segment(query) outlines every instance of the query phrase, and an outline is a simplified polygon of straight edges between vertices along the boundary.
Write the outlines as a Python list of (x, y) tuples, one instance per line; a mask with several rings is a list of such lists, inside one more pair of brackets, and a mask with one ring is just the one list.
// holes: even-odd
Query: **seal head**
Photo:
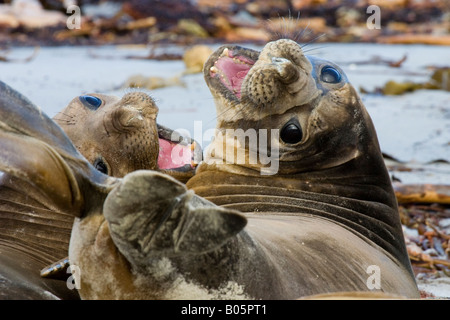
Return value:
[(375, 129), (367, 111), (355, 90), (340, 67), (330, 61), (304, 55), (300, 46), (294, 41), (282, 39), (267, 44), (261, 52), (234, 46), (225, 46), (217, 50), (205, 64), (204, 73), (205, 79), (215, 100), (217, 113), (217, 134), (206, 152), (205, 161), (198, 167), (197, 174), (186, 185), (199, 195), (219, 205), (245, 212), (280, 212), (308, 214), (329, 219), (357, 234), (368, 243), (374, 243), (397, 264), (401, 265), (405, 276), (414, 288), (415, 282), (405, 245), (395, 197), (380, 149)]
[[(129, 94), (120, 99), (102, 95), (98, 97), (89, 95), (74, 99), (71, 111), (78, 109), (75, 113), (84, 117), (63, 121), (66, 129), (79, 142), (78, 149), (73, 144), (66, 132), (29, 100), (0, 81), (0, 204), (0, 279), (0, 299), (45, 299), (78, 298), (77, 290), (70, 290), (66, 282), (41, 277), (39, 270), (55, 261), (67, 256), (74, 219), (90, 217), (102, 217), (104, 202), (108, 194), (121, 180), (104, 173), (124, 174), (142, 166), (153, 171), (158, 169), (159, 156), (164, 155), (158, 148), (159, 136), (169, 137), (168, 146), (181, 144), (180, 136), (172, 135), (170, 129), (157, 126), (156, 121), (157, 109), (151, 97), (142, 93)], [(131, 150), (116, 163), (107, 160), (101, 166), (93, 151), (100, 150), (109, 155), (122, 155), (128, 146)], [(62, 266), (71, 262), (67, 260), (50, 266), (50, 276), (60, 276), (60, 270), (66, 280), (69, 275)], [(133, 145), (132, 141), (122, 141), (127, 134), (141, 140), (146, 147)], [(84, 120), (84, 128), (76, 126), (78, 120)], [(94, 155), (89, 162), (79, 151), (84, 151), (87, 157)], [(96, 113), (103, 106), (114, 106)], [(95, 223), (89, 223), (90, 231), (95, 227)], [(168, 169), (172, 162), (165, 160)], [(90, 112), (80, 113), (86, 107)], [(103, 132), (111, 133), (103, 135), (94, 135)]]
[(122, 177), (131, 171), (146, 169), (158, 169), (175, 176), (181, 180), (186, 180), (193, 175), (195, 167), (194, 158), (201, 159), (201, 152), (193, 141), (182, 136), (172, 130), (156, 123), (158, 108), (152, 98), (144, 92), (135, 91), (125, 94), (122, 98), (101, 94), (88, 94), (74, 98), (69, 105), (56, 115), (54, 119), (63, 129), (79, 151), (83, 154), (90, 163), (100, 171), (111, 176)]

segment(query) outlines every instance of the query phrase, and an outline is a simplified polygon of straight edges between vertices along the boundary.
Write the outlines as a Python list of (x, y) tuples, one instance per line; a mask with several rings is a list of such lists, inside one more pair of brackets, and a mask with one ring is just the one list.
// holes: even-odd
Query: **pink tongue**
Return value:
[(181, 167), (187, 164), (191, 165), (191, 161), (193, 157), (193, 155), (189, 145), (187, 146), (173, 143), (169, 141), (163, 139), (159, 139), (159, 148), (158, 165), (160, 169), (173, 169)]
[(222, 82), (229, 90), (234, 92), (239, 99), (241, 95), (241, 89), (242, 83), (244, 79), (251, 67), (247, 64), (242, 63), (236, 63), (232, 58), (224, 57), (218, 60), (215, 67), (219, 68), (228, 80), (228, 81), (221, 79)]

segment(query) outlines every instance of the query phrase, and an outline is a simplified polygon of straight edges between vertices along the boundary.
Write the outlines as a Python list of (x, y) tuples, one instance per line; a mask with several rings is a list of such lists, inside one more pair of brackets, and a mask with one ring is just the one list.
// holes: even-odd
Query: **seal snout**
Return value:
[[(284, 39), (280, 40), (271, 42), (266, 45), (261, 52), (258, 60), (249, 72), (242, 85), (242, 98), (253, 104), (260, 105), (272, 105), (279, 104), (281, 99), (286, 96), (300, 94), (308, 99), (310, 93), (300, 91), (307, 91), (311, 88), (315, 88), (314, 80), (311, 76), (312, 66), (299, 45), (295, 41)], [(309, 102), (308, 101), (300, 101), (300, 104)]]
[(152, 98), (145, 93), (141, 92), (133, 92), (125, 95), (111, 108), (106, 112), (104, 122), (108, 130), (114, 132), (121, 134), (131, 133), (135, 132), (146, 131), (145, 128), (152, 128), (151, 132), (154, 134), (156, 129), (156, 118), (159, 110)]
[(275, 67), (278, 72), (280, 81), (285, 84), (290, 84), (295, 82), (299, 79), (300, 75), (299, 71), (297, 69), (293, 63), (288, 59), (281, 57), (274, 57), (271, 59), (272, 63)]
[(117, 104), (118, 108), (115, 110), (116, 116), (120, 120), (120, 124), (125, 127), (132, 126), (142, 122), (146, 119), (150, 119), (155, 120), (157, 116), (159, 110), (154, 101), (150, 96), (143, 92), (132, 92), (123, 96), (123, 97)]
[(259, 107), (281, 105), (287, 105), (287, 99), (294, 99), (297, 106), (308, 103), (316, 92), (316, 84), (312, 75), (313, 67), (299, 44), (291, 40), (282, 39), (267, 43), (261, 52), (236, 46), (228, 46), (220, 48), (211, 57), (205, 66), (205, 78), (213, 94), (219, 96), (232, 103), (242, 103), (249, 106)]

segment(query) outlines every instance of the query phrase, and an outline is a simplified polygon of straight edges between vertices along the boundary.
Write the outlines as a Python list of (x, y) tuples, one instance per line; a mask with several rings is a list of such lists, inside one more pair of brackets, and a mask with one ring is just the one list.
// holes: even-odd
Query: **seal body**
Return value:
[(69, 256), (72, 262), (87, 272), (88, 276), (79, 278), (81, 298), (210, 299), (296, 299), (301, 297), (327, 295), (339, 292), (376, 292), (417, 299), (419, 295), (405, 247), (396, 201), (371, 120), (356, 92), (340, 68), (333, 63), (305, 56), (297, 43), (283, 39), (267, 44), (261, 52), (234, 46), (225, 46), (217, 50), (205, 64), (205, 79), (214, 97), (217, 111), (217, 133), (195, 175), (184, 185), (166, 175), (149, 171), (136, 171), (126, 176), (109, 194), (103, 206), (103, 215), (89, 215), (76, 220), (71, 238)]
[(41, 278), (39, 272), (46, 265), (66, 256), (74, 217), (79, 216), (90, 210), (98, 210), (97, 201), (102, 202), (112, 181), (89, 164), (75, 148), (60, 127), (27, 99), (5, 84), (0, 81), (0, 173), (0, 218), (1, 222), (0, 233), (0, 274), (3, 280), (0, 284), (0, 298), (5, 299), (68, 299), (79, 298), (76, 290), (68, 290), (65, 282)]
[[(187, 183), (197, 194), (221, 206), (245, 212), (249, 221), (247, 231), (266, 251), (264, 260), (284, 261), (276, 266), (288, 274), (286, 287), (281, 286), (280, 292), (286, 292), (287, 287), (296, 285), (297, 295), (308, 295), (341, 291), (371, 291), (366, 271), (371, 265), (381, 271), (379, 291), (418, 298), (418, 292), (406, 250), (394, 193), (381, 153), (373, 124), (359, 97), (341, 69), (332, 62), (304, 55), (299, 44), (283, 39), (267, 44), (260, 53), (237, 47), (223, 47), (216, 52), (205, 66), (205, 79), (215, 99), (218, 118), (216, 139), (211, 146), (204, 164), (199, 167), (196, 176)], [(252, 130), (256, 139), (248, 142)], [(239, 153), (243, 155), (241, 161), (234, 161)], [(262, 135), (265, 129), (273, 134)], [(240, 128), (245, 134), (236, 134)], [(257, 161), (251, 161), (252, 154)]]
[[(120, 180), (109, 175), (121, 176), (140, 168), (159, 170), (158, 158), (166, 154), (159, 149), (159, 137), (177, 138), (174, 144), (181, 144), (180, 135), (173, 135), (173, 131), (156, 124), (157, 107), (147, 94), (139, 92), (129, 93), (121, 99), (104, 95), (79, 97), (74, 99), (65, 112), (65, 121), (60, 121), (61, 127), (47, 116), (31, 102), (9, 86), (0, 81), (0, 221), (0, 275), (3, 280), (0, 284), (0, 298), (5, 299), (68, 299), (79, 298), (77, 291), (64, 281), (42, 278), (39, 270), (67, 256), (74, 218), (94, 214), (102, 215), (104, 200), (110, 191)], [(173, 172), (175, 176), (193, 171), (189, 157), (188, 166), (171, 168), (169, 163), (165, 168), (165, 172)], [(69, 136), (73, 137), (78, 145), (74, 145)], [(135, 145), (129, 141), (132, 134)], [(78, 126), (83, 120), (86, 126)], [(165, 150), (170, 156), (171, 148)], [(140, 147), (143, 143), (145, 151)]]
[[(102, 216), (104, 200), (123, 175), (138, 169), (156, 170), (168, 173), (180, 180), (190, 177), (193, 171), (191, 143), (170, 129), (156, 124), (156, 118), (158, 109), (151, 97), (141, 92), (131, 92), (120, 98), (98, 94), (77, 97), (61, 113), (57, 124), (26, 98), (4, 83), (0, 82), (0, 238), (0, 299), (78, 299), (79, 295), (73, 284), (72, 275), (59, 265), (53, 263), (67, 256), (74, 219), (87, 216)], [(172, 148), (178, 148), (179, 152), (187, 149), (187, 157), (171, 161)], [(49, 265), (53, 265), (46, 274), (65, 281), (41, 277), (40, 270)], [(164, 146), (160, 149), (160, 141), (165, 141)], [(165, 164), (161, 169), (159, 163)]]

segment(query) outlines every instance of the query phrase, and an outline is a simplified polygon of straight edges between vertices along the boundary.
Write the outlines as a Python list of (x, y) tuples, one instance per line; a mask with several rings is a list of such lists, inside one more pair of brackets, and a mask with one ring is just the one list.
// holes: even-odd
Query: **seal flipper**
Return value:
[[(80, 215), (83, 194), (90, 199), (83, 200), (90, 203), (95, 202), (89, 198), (102, 197), (110, 190), (107, 184), (111, 184), (108, 176), (102, 174), (89, 164), (85, 158), (81, 155), (61, 128), (41, 110), (26, 98), (0, 80), (0, 171), (22, 180), (28, 189), (32, 184), (32, 189), (39, 194), (36, 198), (48, 208), (72, 213), (76, 216)], [(19, 190), (25, 186), (15, 183), (12, 187)], [(26, 190), (29, 194), (33, 190)], [(80, 189), (80, 183), (84, 185)]]
[(76, 158), (83, 158), (74, 146), (63, 130), (39, 108), (18, 92), (6, 84), (0, 81), (0, 130), (18, 134), (25, 136), (33, 137), (52, 146), (62, 155), (70, 155)]
[(123, 255), (135, 266), (145, 266), (150, 259), (160, 257), (171, 257), (189, 254), (198, 254), (210, 251), (222, 245), (245, 227), (247, 219), (236, 211), (219, 207), (187, 190), (185, 186), (170, 176), (152, 171), (135, 171), (125, 177), (121, 183), (114, 189), (110, 193), (106, 199), (103, 213), (109, 224), (112, 239)]
[[(82, 157), (59, 126), (55, 123), (30, 101), (12, 88), (0, 81), (0, 147), (2, 151), (0, 155), (0, 170), (24, 181), (32, 183), (38, 190), (45, 190), (46, 195), (56, 194), (60, 195), (55, 203), (45, 204), (53, 208), (55, 204), (59, 207), (64, 207), (68, 203), (72, 204), (78, 202), (80, 198), (76, 180), (70, 170), (60, 156), (64, 155), (73, 158), (82, 159)], [(68, 178), (66, 179), (54, 179), (48, 178), (59, 176)]]

